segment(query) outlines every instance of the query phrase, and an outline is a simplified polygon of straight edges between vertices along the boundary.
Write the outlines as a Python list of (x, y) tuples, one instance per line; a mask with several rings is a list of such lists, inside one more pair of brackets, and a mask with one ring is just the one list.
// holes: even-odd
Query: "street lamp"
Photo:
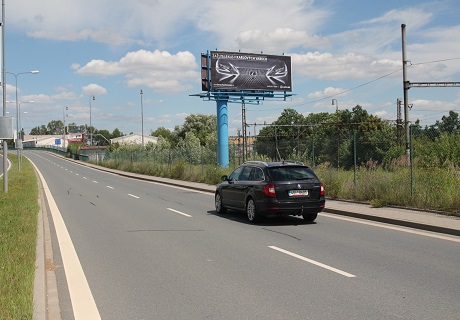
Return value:
[(91, 100), (95, 101), (95, 97), (94, 95), (89, 97), (90, 114), (90, 146), (94, 145), (93, 144), (92, 137), (92, 130), (91, 113), (92, 112), (91, 109), (92, 109)]
[(5, 73), (13, 75), (15, 78), (15, 98), (16, 102), (17, 126), (17, 135), (16, 144), (18, 160), (18, 170), (20, 171), (21, 167), (20, 154), (20, 150), (22, 147), (22, 140), (19, 136), (19, 125), (20, 127), (19, 120), (19, 113), (18, 92), (18, 79), (19, 75), (24, 74), (36, 74), (40, 72), (37, 70), (33, 70), (31, 71), (15, 73), (9, 72), (5, 72)]
[(336, 105), (336, 112), (338, 112), (338, 101), (336, 99), (332, 99), (332, 104), (333, 106)]
[[(24, 103), (34, 103), (34, 101), (23, 101), (18, 104), (18, 111), (19, 117), (18, 115), (19, 125), (18, 129), (21, 133), (20, 137), (21, 141), (23, 139), (22, 132), (21, 115), (22, 114), (21, 111), (21, 105)], [(28, 112), (23, 112), (24, 114)]]
[(144, 135), (143, 118), (143, 91), (141, 88), (140, 92), (141, 104), (141, 129), (142, 143), (143, 148), (144, 146)]
[[(22, 155), (21, 151), (22, 145), (22, 140), (23, 136), (22, 136), (21, 115), (21, 110), (20, 108), (23, 103), (34, 103), (34, 101), (23, 101), (16, 104), (16, 101), (6, 101), (6, 103), (15, 103), (17, 107), (16, 114), (17, 127), (16, 142), (16, 146), (18, 154), (18, 170), (20, 170), (20, 168), (22, 160)], [(8, 111), (5, 113), (9, 113)], [(28, 112), (23, 112), (26, 113)]]
[(64, 107), (63, 108), (63, 145), (64, 151), (66, 151), (65, 148), (66, 148), (65, 141), (66, 141), (65, 137), (66, 133), (65, 118), (66, 116), (65, 111), (68, 111), (68, 107), (66, 106)]

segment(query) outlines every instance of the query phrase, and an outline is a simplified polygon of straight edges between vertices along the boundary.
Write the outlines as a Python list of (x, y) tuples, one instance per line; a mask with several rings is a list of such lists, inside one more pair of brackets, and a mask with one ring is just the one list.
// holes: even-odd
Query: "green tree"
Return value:
[[(255, 148), (257, 153), (265, 155), (272, 159), (285, 159), (294, 152), (292, 151), (298, 148), (301, 130), (299, 126), (304, 123), (304, 116), (293, 109), (289, 108), (283, 111), (279, 118), (270, 125), (261, 129), (256, 139)], [(298, 128), (294, 125), (299, 125)]]
[(47, 130), (48, 134), (52, 135), (63, 134), (64, 130), (64, 125), (62, 121), (60, 120), (53, 120), (49, 122), (47, 126)]
[(118, 128), (115, 128), (112, 132), (110, 136), (112, 140), (113, 139), (115, 138), (122, 137), (124, 135)]
[(156, 131), (151, 131), (151, 133), (150, 135), (155, 137), (162, 138), (169, 142), (170, 145), (176, 145), (177, 143), (177, 139), (174, 133), (169, 130), (168, 129), (163, 127), (160, 127), (155, 130)]
[(42, 126), (39, 126), (32, 128), (29, 134), (32, 135), (44, 135), (49, 134), (46, 126), (44, 125), (40, 125)]
[(438, 127), (441, 132), (446, 132), (451, 133), (460, 129), (460, 121), (458, 113), (454, 112), (455, 111), (450, 111), (448, 116), (443, 116), (441, 122), (437, 121), (436, 123)]
[(199, 140), (201, 145), (206, 145), (206, 137), (213, 132), (217, 130), (217, 115), (191, 114), (185, 118), (183, 126), (176, 126), (175, 130), (174, 130), (178, 137), (185, 140), (186, 133), (190, 132), (194, 134)]

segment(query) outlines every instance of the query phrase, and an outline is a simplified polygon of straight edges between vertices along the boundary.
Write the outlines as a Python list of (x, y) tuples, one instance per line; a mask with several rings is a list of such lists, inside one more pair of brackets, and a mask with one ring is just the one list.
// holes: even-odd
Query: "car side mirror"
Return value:
[(227, 175), (223, 175), (222, 177), (221, 175), (221, 180), (224, 181), (228, 181), (228, 176)]

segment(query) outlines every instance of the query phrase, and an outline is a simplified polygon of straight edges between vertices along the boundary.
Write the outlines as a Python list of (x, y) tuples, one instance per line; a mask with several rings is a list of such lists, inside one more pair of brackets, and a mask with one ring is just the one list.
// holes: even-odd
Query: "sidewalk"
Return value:
[[(374, 208), (367, 204), (336, 200), (326, 199), (326, 205), (324, 212), (363, 219), (391, 224), (457, 236), (460, 236), (460, 217), (448, 216), (439, 213), (410, 209), (392, 207)], [(110, 169), (85, 163), (84, 165), (91, 166), (97, 169), (107, 171), (121, 175), (149, 181), (153, 181), (211, 193), (215, 193), (215, 186), (202, 183), (174, 180), (165, 178), (148, 176)]]

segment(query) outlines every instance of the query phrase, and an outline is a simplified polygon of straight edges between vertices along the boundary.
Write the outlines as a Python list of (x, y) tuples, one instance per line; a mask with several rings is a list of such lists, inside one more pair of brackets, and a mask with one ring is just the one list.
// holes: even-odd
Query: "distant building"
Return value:
[[(111, 143), (129, 144), (137, 145), (137, 144), (141, 145), (142, 143), (142, 135), (140, 134), (130, 134), (124, 136), (112, 139), (110, 139)], [(158, 138), (156, 137), (144, 135), (144, 145), (146, 145), (150, 142), (154, 144), (156, 144), (158, 140)]]
[(63, 147), (64, 143), (63, 136), (61, 135), (25, 135), (22, 143), (24, 148), (31, 147)]

